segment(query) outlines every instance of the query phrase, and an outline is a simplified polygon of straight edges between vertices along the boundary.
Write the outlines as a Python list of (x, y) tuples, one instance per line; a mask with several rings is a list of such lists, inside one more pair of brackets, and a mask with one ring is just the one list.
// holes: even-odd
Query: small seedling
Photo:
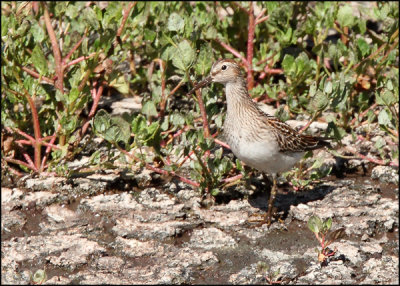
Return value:
[(329, 249), (328, 246), (335, 241), (340, 239), (344, 237), (345, 232), (345, 228), (341, 228), (329, 233), (330, 228), (331, 230), (332, 222), (331, 217), (326, 220), (322, 220), (317, 216), (314, 215), (309, 218), (308, 222), (308, 226), (315, 235), (321, 246), (321, 250), (317, 249), (318, 257), (318, 262), (324, 263), (328, 257), (334, 256), (337, 251), (337, 247), (333, 250)]
[(272, 273), (271, 268), (266, 263), (262, 262), (259, 262), (257, 265), (257, 270), (259, 273), (263, 273), (265, 276), (266, 282), (270, 285), (272, 285), (281, 284), (282, 276), (280, 273), (280, 268)]
[(47, 275), (45, 271), (45, 269), (38, 269), (33, 276), (31, 274), (30, 280), (32, 284), (36, 285), (40, 285), (44, 283), (47, 279)]

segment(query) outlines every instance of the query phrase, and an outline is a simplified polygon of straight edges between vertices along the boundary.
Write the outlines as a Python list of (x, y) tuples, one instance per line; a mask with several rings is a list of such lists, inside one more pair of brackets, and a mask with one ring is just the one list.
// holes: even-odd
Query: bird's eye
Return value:
[(221, 69), (224, 70), (228, 69), (227, 68), (227, 66), (226, 65), (222, 65)]

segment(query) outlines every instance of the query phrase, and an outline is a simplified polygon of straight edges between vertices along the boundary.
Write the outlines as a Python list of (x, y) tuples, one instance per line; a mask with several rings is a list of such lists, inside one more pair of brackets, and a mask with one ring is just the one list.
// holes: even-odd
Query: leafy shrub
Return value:
[[(220, 58), (236, 58), (245, 71), (251, 96), (258, 101), (265, 101), (280, 106), (276, 114), (284, 121), (298, 114), (309, 115), (310, 123), (329, 112), (325, 119), (328, 123), (327, 135), (339, 140), (349, 133), (355, 134), (357, 126), (375, 123), (398, 144), (398, 5), (392, 2), (365, 5), (341, 2), (179, 2), (88, 3), (54, 2), (49, 3), (23, 2), (2, 2), (2, 132), (11, 138), (15, 146), (10, 150), (2, 148), (2, 164), (6, 164), (16, 173), (20, 172), (12, 166), (18, 166), (25, 171), (42, 172), (48, 168), (73, 159), (82, 149), (82, 138), (86, 134), (101, 136), (118, 147), (126, 156), (132, 156), (154, 171), (178, 176), (185, 181), (215, 194), (225, 184), (246, 174), (240, 165), (223, 155), (214, 138), (222, 126), (224, 110), (222, 89), (205, 89), (192, 96), (186, 96), (194, 83), (207, 75), (214, 61)], [(111, 117), (106, 111), (97, 111), (97, 104), (107, 89), (126, 94), (138, 94), (143, 97), (141, 114), (132, 116), (131, 122)], [(394, 149), (373, 162), (398, 165), (398, 151)], [(191, 172), (190, 179), (182, 168), (189, 161)], [(150, 147), (154, 154), (146, 153), (142, 146)], [(217, 148), (213, 155), (209, 152)]]

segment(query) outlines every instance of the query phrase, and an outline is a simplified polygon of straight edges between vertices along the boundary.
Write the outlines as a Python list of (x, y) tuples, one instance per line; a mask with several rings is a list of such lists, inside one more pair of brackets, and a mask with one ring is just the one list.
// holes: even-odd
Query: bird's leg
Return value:
[[(273, 206), (276, 195), (277, 189), (277, 183), (276, 174), (272, 174), (272, 185), (268, 202), (268, 209), (267, 213), (258, 216), (263, 218), (262, 219), (258, 218), (259, 219), (249, 219), (249, 222), (258, 222), (260, 223), (256, 226), (260, 226), (265, 223), (269, 226), (271, 223), (271, 221)], [(266, 184), (270, 186), (271, 182), (265, 174), (263, 172), (263, 177)]]
[(273, 179), (273, 185), (271, 190), (269, 199), (268, 204), (268, 210), (266, 218), (266, 222), (268, 226), (271, 224), (271, 220), (272, 212), (274, 201), (276, 196), (277, 184), (276, 174), (274, 174), (272, 175)]

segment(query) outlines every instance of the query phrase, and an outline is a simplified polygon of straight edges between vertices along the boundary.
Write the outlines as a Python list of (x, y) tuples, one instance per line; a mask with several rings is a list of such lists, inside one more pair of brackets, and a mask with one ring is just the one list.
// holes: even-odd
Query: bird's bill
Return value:
[(212, 78), (213, 77), (209, 76), (203, 80), (196, 85), (192, 90), (190, 90), (188, 94), (190, 94), (194, 92), (194, 91), (207, 85), (211, 83), (212, 82)]

